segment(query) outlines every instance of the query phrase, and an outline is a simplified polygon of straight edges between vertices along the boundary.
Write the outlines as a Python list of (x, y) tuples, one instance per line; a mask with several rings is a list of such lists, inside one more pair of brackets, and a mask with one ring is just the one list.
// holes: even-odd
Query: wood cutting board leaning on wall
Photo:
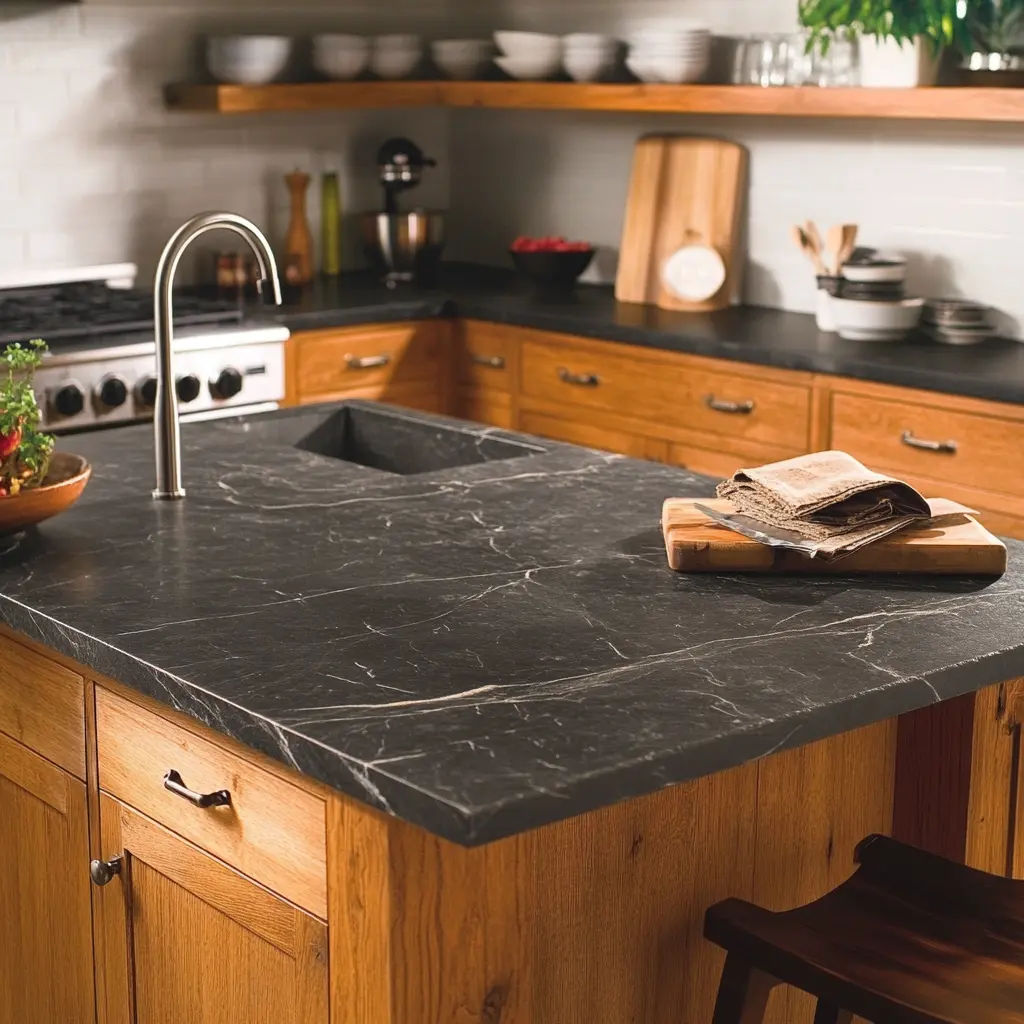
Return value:
[[(739, 144), (725, 140), (677, 136), (647, 136), (637, 142), (629, 192), (616, 287), (618, 301), (653, 304), (669, 310), (706, 311), (726, 308), (739, 300), (744, 262), (741, 227), (747, 183), (748, 152)], [(664, 281), (664, 269), (668, 260), (685, 248), (691, 250), (677, 258), (685, 272), (711, 282), (722, 281), (715, 292), (702, 298), (683, 298)], [(693, 280), (694, 293), (702, 293), (699, 280)], [(715, 263), (725, 272), (721, 278), (715, 277)]]

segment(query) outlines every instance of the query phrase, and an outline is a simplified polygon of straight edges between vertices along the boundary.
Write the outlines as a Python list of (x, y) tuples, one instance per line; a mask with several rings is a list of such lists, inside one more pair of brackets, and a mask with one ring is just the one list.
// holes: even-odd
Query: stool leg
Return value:
[(851, 1012), (843, 1010), (823, 999), (819, 999), (814, 1019), (814, 1024), (852, 1024), (853, 1016)]
[(762, 1024), (771, 990), (779, 984), (777, 980), (753, 967), (734, 954), (729, 954), (723, 972), (714, 1012), (713, 1024)]

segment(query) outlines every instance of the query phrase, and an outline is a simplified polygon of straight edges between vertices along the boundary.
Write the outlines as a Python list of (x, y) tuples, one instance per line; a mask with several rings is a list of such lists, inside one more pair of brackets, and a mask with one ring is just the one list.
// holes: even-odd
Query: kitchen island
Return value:
[[(183, 429), (186, 502), (152, 503), (151, 431), (141, 428), (73, 440), (96, 470), (81, 504), (32, 535), (0, 544), (0, 619), (6, 626), (0, 678), (0, 773), (46, 809), (0, 785), (4, 811), (58, 832), (34, 911), (52, 915), (67, 948), (9, 931), (11, 978), (40, 978), (40, 951), (78, 965), (61, 992), (16, 1003), (18, 1021), (87, 1020), (94, 933), (100, 1021), (212, 1019), (234, 1021), (491, 1022), (506, 1024), (708, 1021), (721, 959), (700, 936), (704, 908), (729, 894), (780, 907), (813, 898), (847, 876), (854, 844), (870, 831), (891, 831), (990, 868), (1013, 867), (1016, 678), (1024, 674), (1024, 545), (1010, 543), (1010, 572), (1001, 580), (678, 577), (667, 570), (657, 517), (665, 497), (710, 494), (714, 482), (673, 468), (352, 402)], [(0, 842), (0, 896), (33, 851), (29, 824)], [(805, 1004), (781, 992), (772, 1012), (787, 1020)], [(65, 880), (59, 905), (45, 904), (56, 875)], [(95, 858), (91, 910), (83, 861)]]

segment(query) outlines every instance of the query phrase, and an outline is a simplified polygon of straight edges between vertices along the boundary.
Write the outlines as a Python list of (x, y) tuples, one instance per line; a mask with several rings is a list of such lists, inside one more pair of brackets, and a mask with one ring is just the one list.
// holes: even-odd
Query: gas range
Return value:
[[(152, 292), (134, 288), (136, 268), (127, 263), (22, 279), (0, 278), (0, 345), (42, 337), (50, 349), (35, 377), (43, 429), (57, 434), (127, 425), (152, 418), (157, 389)], [(284, 344), (290, 332), (278, 323), (247, 319), (237, 303), (177, 293), (174, 304), (177, 392), (183, 420), (214, 418), (276, 408), (285, 395)]]

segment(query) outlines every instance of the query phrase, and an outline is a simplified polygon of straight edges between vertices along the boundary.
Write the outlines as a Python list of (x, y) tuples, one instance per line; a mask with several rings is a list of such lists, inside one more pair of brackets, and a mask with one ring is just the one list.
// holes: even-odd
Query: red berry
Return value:
[(21, 429), (17, 429), (8, 434), (0, 434), (0, 459), (6, 458), (18, 449), (21, 443), (22, 437)]

